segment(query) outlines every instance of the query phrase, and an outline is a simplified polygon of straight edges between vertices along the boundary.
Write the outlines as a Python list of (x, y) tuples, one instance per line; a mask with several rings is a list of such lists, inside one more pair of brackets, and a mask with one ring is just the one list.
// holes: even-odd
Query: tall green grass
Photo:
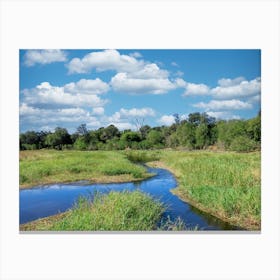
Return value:
[[(223, 219), (233, 224), (249, 229), (260, 229), (261, 223), (261, 163), (260, 152), (246, 153), (223, 152), (223, 153), (206, 152), (166, 151), (127, 151), (123, 152), (111, 151), (96, 151), (92, 152), (72, 151), (47, 151), (25, 151), (20, 153), (20, 183), (22, 187), (44, 183), (81, 180), (91, 180), (97, 182), (127, 181), (140, 179), (150, 176), (142, 166), (133, 164), (132, 162), (146, 162), (156, 160), (160, 160), (174, 172), (179, 182), (179, 187), (175, 189), (175, 193), (185, 200), (190, 202), (199, 208)], [(175, 228), (181, 228), (180, 221)]]
[(260, 171), (261, 161), (259, 152), (253, 153), (228, 153), (198, 152), (185, 152), (165, 151), (162, 155), (161, 160), (167, 164), (176, 174), (179, 180), (179, 186), (174, 192), (184, 199), (193, 203), (200, 208), (224, 219), (236, 225), (250, 229), (260, 229), (261, 219), (261, 182)]
[(143, 166), (136, 165), (129, 161), (124, 154), (114, 151), (65, 151), (42, 150), (38, 151), (20, 151), (20, 187), (34, 186), (40, 184), (59, 182), (65, 182), (81, 180), (89, 180), (97, 182), (112, 182), (136, 180), (149, 177), (150, 175), (148, 174)]
[(135, 150), (131, 150), (129, 151), (125, 151), (124, 153), (128, 159), (132, 162), (139, 163), (144, 163), (152, 161), (155, 161), (160, 159), (160, 151), (151, 151)]
[(56, 231), (140, 231), (155, 230), (164, 210), (163, 204), (158, 201), (154, 201), (150, 196), (139, 191), (130, 192), (124, 191), (126, 192), (111, 192), (106, 195), (96, 194), (93, 200), (91, 201), (84, 197), (79, 199), (75, 207), (64, 214), (59, 219), (55, 216), (25, 224), (26, 225), (21, 226), (21, 230), (33, 230)]

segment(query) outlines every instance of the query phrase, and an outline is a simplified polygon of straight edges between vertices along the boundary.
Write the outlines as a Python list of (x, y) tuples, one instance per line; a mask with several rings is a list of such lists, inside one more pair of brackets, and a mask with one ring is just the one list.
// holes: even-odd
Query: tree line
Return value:
[(188, 115), (187, 119), (181, 120), (178, 114), (174, 114), (175, 123), (169, 126), (163, 126), (151, 127), (148, 125), (143, 125), (136, 131), (128, 130), (120, 131), (117, 127), (112, 124), (106, 127), (102, 127), (96, 130), (88, 130), (85, 124), (81, 124), (73, 134), (69, 134), (66, 128), (57, 127), (54, 132), (46, 131), (29, 131), (20, 134), (20, 150), (30, 150), (48, 148), (61, 150), (64, 149), (89, 150), (113, 150), (136, 149), (184, 148), (189, 150), (200, 149), (217, 149), (239, 151), (251, 151), (260, 149), (261, 141), (261, 112), (254, 118), (246, 120), (217, 120), (206, 113), (195, 112)]

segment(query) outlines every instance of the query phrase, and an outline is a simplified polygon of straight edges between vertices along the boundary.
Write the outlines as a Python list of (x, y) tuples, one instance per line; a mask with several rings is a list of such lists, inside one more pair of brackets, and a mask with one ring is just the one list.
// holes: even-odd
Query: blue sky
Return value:
[(126, 129), (136, 129), (135, 121), (152, 126), (171, 125), (174, 121), (173, 113), (178, 113), (182, 120), (194, 112), (205, 112), (218, 119), (247, 119), (256, 116), (260, 108), (261, 80), (261, 54), (259, 50), (113, 50), (20, 50), (20, 131), (24, 132), (28, 130), (53, 130), (58, 126), (67, 128), (72, 134), (80, 124), (85, 123), (89, 129), (95, 129), (113, 124), (121, 130)]

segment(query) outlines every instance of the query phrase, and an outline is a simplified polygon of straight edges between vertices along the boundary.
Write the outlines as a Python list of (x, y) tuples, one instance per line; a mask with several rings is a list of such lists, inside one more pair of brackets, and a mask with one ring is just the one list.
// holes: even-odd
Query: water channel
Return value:
[(80, 196), (92, 195), (96, 191), (103, 193), (107, 193), (111, 191), (130, 191), (139, 190), (149, 194), (156, 199), (158, 199), (166, 205), (167, 209), (164, 213), (164, 219), (168, 217), (172, 221), (179, 217), (185, 224), (187, 228), (202, 230), (241, 230), (239, 228), (232, 226), (212, 216), (198, 210), (171, 193), (170, 190), (177, 186), (177, 182), (172, 173), (167, 170), (158, 168), (152, 168), (148, 167), (148, 171), (156, 175), (148, 179), (136, 182), (101, 184), (91, 184), (87, 182), (80, 182), (57, 184), (33, 187), (34, 188), (20, 190), (20, 224), (66, 211), (72, 207)]

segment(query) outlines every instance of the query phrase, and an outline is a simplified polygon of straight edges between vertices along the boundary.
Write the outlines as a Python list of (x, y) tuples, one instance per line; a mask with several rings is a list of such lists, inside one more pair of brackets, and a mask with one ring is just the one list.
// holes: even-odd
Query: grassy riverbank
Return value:
[(260, 152), (250, 153), (236, 153), (224, 152), (220, 153), (206, 152), (162, 151), (158, 165), (169, 168), (176, 176), (179, 182), (179, 186), (174, 191), (180, 198), (192, 204), (198, 208), (233, 224), (251, 230), (260, 230), (261, 224), (261, 167)]
[(126, 157), (124, 153), (113, 151), (89, 151), (66, 151), (44, 150), (39, 150), (35, 151), (20, 151), (20, 188), (30, 187), (35, 185), (62, 182), (67, 182), (83, 180), (89, 180), (93, 182), (104, 182), (106, 183), (113, 182), (135, 181), (152, 176), (147, 173), (144, 167), (131, 163)]
[[(98, 151), (94, 152), (78, 151), (63, 151), (43, 150), (39, 151), (20, 151), (20, 188), (41, 184), (85, 180), (96, 182), (117, 182), (137, 180), (148, 177), (144, 167), (134, 164), (130, 161), (136, 162), (158, 160), (152, 164), (167, 168), (173, 172), (178, 179), (179, 185), (174, 191), (176, 195), (198, 208), (234, 225), (253, 230), (260, 230), (261, 224), (261, 167), (260, 152), (249, 153), (215, 152), (199, 151), (195, 152), (167, 150), (149, 151)], [(53, 228), (53, 222), (61, 219), (61, 215), (48, 218), (38, 221), (40, 230), (42, 223), (50, 223)], [(83, 203), (79, 211), (83, 212), (86, 208)], [(67, 215), (68, 222), (75, 217)], [(116, 204), (111, 204), (112, 210)], [(129, 194), (121, 194), (125, 197)]]
[(21, 231), (148, 231), (157, 229), (157, 224), (164, 210), (164, 206), (159, 202), (154, 200), (149, 196), (139, 191), (133, 192), (111, 192), (106, 195), (95, 195), (92, 202), (85, 198), (80, 198), (75, 207), (72, 209), (64, 213), (35, 221), (20, 226)]

